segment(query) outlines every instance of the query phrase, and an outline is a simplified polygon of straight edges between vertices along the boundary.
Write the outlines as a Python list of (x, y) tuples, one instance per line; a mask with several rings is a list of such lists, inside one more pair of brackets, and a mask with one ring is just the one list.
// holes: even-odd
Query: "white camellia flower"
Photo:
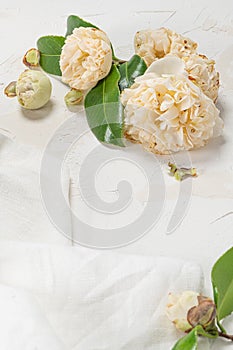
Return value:
[(60, 66), (62, 74), (62, 78), (63, 82), (67, 83), (71, 88), (81, 90), (88, 90), (95, 86), (97, 82), (107, 76), (111, 68), (112, 62), (112, 51), (110, 42), (106, 34), (101, 30), (94, 28), (90, 28), (78, 27), (80, 28), (75, 28), (72, 34), (68, 36), (62, 49), (60, 60)]
[(172, 54), (177, 56), (181, 58), (196, 52), (197, 47), (197, 43), (193, 42), (192, 40), (166, 28), (161, 28), (156, 30), (142, 30), (137, 32), (135, 36), (134, 42), (135, 50), (136, 54), (143, 58), (148, 66), (157, 59), (162, 58), (168, 54)]
[(183, 150), (190, 150), (204, 146), (211, 138), (221, 135), (223, 125), (223, 121), (219, 116), (219, 112), (212, 100), (205, 95), (188, 77), (183, 61), (177, 57), (167, 57), (156, 61), (148, 68), (144, 75), (137, 78), (132, 86), (122, 92), (121, 100), (125, 108), (125, 135), (129, 139), (142, 144), (146, 149), (155, 153), (166, 154)]
[(189, 79), (201, 88), (204, 93), (214, 101), (217, 99), (219, 86), (219, 74), (215, 69), (215, 61), (208, 59), (207, 56), (196, 54), (197, 44), (190, 39), (185, 37), (166, 28), (161, 28), (157, 30), (143, 30), (138, 32), (135, 37), (135, 52), (145, 60), (148, 67), (155, 61), (161, 58), (172, 55), (183, 59), (185, 63), (185, 68), (188, 74)]
[(195, 306), (198, 306), (198, 298), (199, 294), (195, 292), (191, 291), (185, 291), (180, 295), (176, 295), (172, 293), (169, 294), (167, 307), (166, 308), (166, 313), (168, 318), (175, 324), (176, 328), (184, 332), (192, 328), (190, 324), (187, 319), (188, 311)]
[(218, 98), (219, 82), (219, 73), (215, 69), (215, 61), (209, 59), (203, 55), (194, 54), (189, 56), (181, 58), (185, 61), (185, 68), (188, 74), (189, 79), (193, 81), (197, 85), (201, 88), (204, 93), (214, 101)]

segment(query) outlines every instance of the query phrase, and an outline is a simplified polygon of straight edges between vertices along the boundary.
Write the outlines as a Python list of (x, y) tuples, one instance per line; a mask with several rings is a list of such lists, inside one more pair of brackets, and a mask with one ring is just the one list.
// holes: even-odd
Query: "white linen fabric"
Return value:
[[(0, 348), (4, 350), (155, 350), (166, 350), (171, 348), (179, 335), (165, 315), (165, 306), (169, 292), (180, 292), (184, 290), (195, 290), (200, 292), (204, 286), (200, 267), (194, 263), (162, 257), (145, 257), (121, 254), (110, 251), (97, 251), (72, 245), (70, 241), (61, 235), (51, 223), (47, 217), (41, 201), (39, 189), (39, 163), (42, 156), (38, 150), (12, 142), (2, 136), (0, 140), (0, 201), (1, 209), (0, 218), (1, 222), (0, 275), (0, 325), (1, 331)], [(70, 226), (69, 215), (64, 210), (64, 218)], [(69, 190), (69, 178), (64, 188)], [(203, 349), (209, 349), (206, 342)]]
[(109, 252), (90, 251), (83, 248), (10, 242), (1, 244), (0, 257), (1, 264), (0, 277), (1, 284), (0, 288), (1, 302), (0, 324), (3, 325), (4, 338), (0, 338), (1, 349), (12, 350), (55, 350), (59, 349), (80, 350), (100, 350), (114, 349), (135, 350), (170, 349), (176, 340), (178, 335), (175, 329), (165, 315), (165, 308), (168, 292), (172, 291), (177, 292), (184, 290), (198, 290), (202, 288), (200, 276), (200, 270), (196, 265), (166, 258), (153, 258), (123, 255)]

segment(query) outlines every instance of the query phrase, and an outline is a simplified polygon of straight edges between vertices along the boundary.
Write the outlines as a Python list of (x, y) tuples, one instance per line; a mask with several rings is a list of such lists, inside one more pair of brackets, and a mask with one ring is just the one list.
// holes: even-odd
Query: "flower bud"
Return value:
[(169, 294), (169, 302), (167, 306), (166, 311), (168, 318), (175, 324), (176, 328), (185, 332), (190, 330), (198, 325), (202, 326), (203, 328), (215, 326), (214, 325), (216, 314), (216, 306), (210, 298), (202, 296), (195, 292), (190, 291), (186, 291), (179, 295)]
[(16, 92), (18, 100), (22, 107), (29, 109), (38, 109), (44, 106), (49, 100), (51, 95), (52, 87), (51, 83), (48, 77), (43, 73), (39, 71), (33, 70), (25, 70), (19, 77), (16, 86)]
[(4, 88), (4, 93), (6, 96), (11, 98), (16, 96), (16, 81), (12, 81), (14, 82), (9, 83), (5, 89)]
[(84, 96), (83, 91), (78, 90), (74, 89), (72, 89), (65, 95), (64, 99), (67, 106), (71, 106), (80, 104), (82, 101)]
[(40, 56), (40, 52), (37, 49), (33, 48), (29, 50), (28, 50), (24, 56), (23, 58), (23, 62), (27, 67), (31, 68), (35, 68), (39, 67)]
[(211, 325), (214, 320), (216, 316), (216, 306), (213, 301), (209, 298), (201, 296), (198, 296), (198, 305), (191, 308), (188, 312), (187, 317), (188, 321), (192, 327), (194, 327), (198, 325), (202, 325), (204, 327)]

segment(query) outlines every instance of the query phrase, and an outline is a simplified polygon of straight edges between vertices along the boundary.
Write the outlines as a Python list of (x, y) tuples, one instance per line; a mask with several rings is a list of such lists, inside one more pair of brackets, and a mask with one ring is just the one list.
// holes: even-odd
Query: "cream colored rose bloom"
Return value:
[(193, 307), (198, 305), (198, 298), (199, 294), (195, 292), (191, 291), (185, 291), (180, 295), (176, 295), (172, 293), (169, 294), (167, 307), (166, 308), (166, 313), (168, 318), (174, 323), (177, 328), (178, 329), (182, 331), (186, 331), (192, 328), (187, 319), (188, 313), (189, 310)]
[(191, 80), (202, 89), (203, 92), (214, 101), (218, 98), (219, 82), (219, 73), (215, 69), (215, 61), (209, 59), (203, 55), (194, 54), (183, 58), (186, 66), (186, 70), (188, 74), (189, 79)]
[(174, 152), (202, 147), (213, 137), (221, 134), (223, 126), (223, 122), (219, 116), (219, 112), (212, 100), (207, 97), (200, 89), (189, 80), (184, 70), (184, 64), (182, 60), (176, 57), (167, 57), (153, 63), (143, 76), (137, 78), (131, 88), (125, 89), (122, 94), (121, 99), (124, 106), (125, 120), (125, 133), (126, 137), (137, 142), (142, 144), (144, 148), (155, 153), (166, 154)]
[(62, 74), (62, 80), (72, 88), (80, 90), (87, 90), (95, 86), (99, 80), (107, 76), (111, 68), (112, 62), (112, 51), (110, 42), (107, 36), (103, 31), (93, 28), (87, 28), (81, 27), (79, 28), (75, 28), (72, 34), (68, 36), (63, 47), (60, 60), (60, 66)]
[(142, 30), (136, 33), (134, 41), (135, 49), (136, 54), (143, 58), (148, 66), (157, 59), (162, 58), (167, 55), (170, 54), (176, 55), (181, 58), (196, 52), (197, 44), (190, 39), (183, 36), (177, 33), (166, 28), (162, 28), (155, 30)]

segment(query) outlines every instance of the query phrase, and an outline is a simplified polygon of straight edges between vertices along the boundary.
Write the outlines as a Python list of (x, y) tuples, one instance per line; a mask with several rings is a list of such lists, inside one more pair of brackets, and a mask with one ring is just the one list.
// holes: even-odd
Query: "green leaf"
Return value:
[(75, 15), (70, 15), (67, 20), (67, 29), (66, 36), (71, 35), (73, 31), (75, 28), (84, 27), (92, 27), (98, 29), (100, 29), (99, 28), (92, 24)]
[(212, 275), (212, 282), (214, 293), (215, 301), (217, 308), (217, 314), (218, 320), (221, 320), (233, 312), (233, 247), (228, 251), (217, 261), (213, 267), (211, 277)]
[(87, 119), (89, 125), (92, 131), (96, 137), (99, 141), (120, 146), (124, 146), (123, 140), (123, 108), (120, 101), (120, 92), (118, 84), (120, 78), (120, 74), (118, 70), (115, 65), (112, 65), (111, 71), (107, 77), (102, 80), (86, 95), (85, 102), (85, 107)]
[(138, 55), (134, 55), (129, 61), (119, 66), (119, 69), (121, 76), (119, 83), (119, 84), (121, 91), (131, 86), (134, 82), (136, 77), (143, 75), (147, 68), (146, 64), (143, 59), (139, 56)]
[(37, 46), (39, 51), (40, 51), (40, 65), (45, 72), (56, 75), (61, 76), (61, 72), (59, 63), (61, 54), (62, 48), (65, 42), (65, 38), (61, 36), (45, 36), (40, 38), (37, 42)]
[(176, 343), (172, 349), (173, 350), (196, 350), (197, 348), (197, 340), (198, 342), (197, 330), (194, 328), (192, 331), (182, 338)]

